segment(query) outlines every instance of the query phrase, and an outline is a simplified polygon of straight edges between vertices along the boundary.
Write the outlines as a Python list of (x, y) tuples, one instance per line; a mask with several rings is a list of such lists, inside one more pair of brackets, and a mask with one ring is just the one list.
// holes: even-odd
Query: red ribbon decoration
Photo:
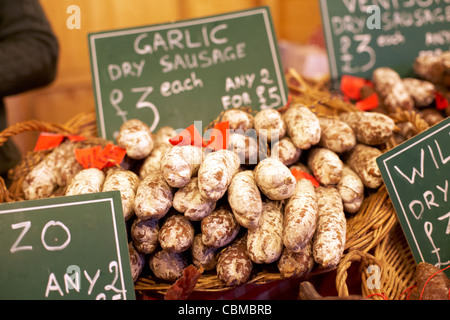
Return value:
[(359, 100), (361, 97), (361, 88), (367, 84), (366, 80), (362, 78), (348, 75), (344, 75), (341, 77), (341, 81), (340, 88), (343, 94), (347, 97), (353, 100)]
[(225, 121), (225, 122), (216, 123), (213, 128), (211, 134), (209, 142), (203, 141), (203, 145), (205, 148), (209, 148), (215, 151), (223, 149), (227, 149), (228, 145), (229, 125), (229, 121)]
[(72, 141), (75, 142), (82, 141), (86, 139), (87, 138), (82, 136), (76, 135), (68, 135), (58, 134), (46, 132), (42, 132), (39, 136), (36, 143), (34, 150), (34, 151), (38, 151), (50, 149), (54, 148), (58, 146), (67, 138)]
[(90, 147), (92, 148), (76, 149), (75, 152), (75, 158), (85, 169), (90, 168), (96, 168), (101, 170), (106, 167), (110, 167), (121, 163), (126, 154), (126, 150), (112, 144), (107, 144), (102, 150), (101, 146)]
[(445, 98), (443, 94), (438, 91), (435, 91), (435, 100), (436, 108), (439, 110), (443, 110), (447, 108), (449, 104), (448, 100)]
[(375, 92), (371, 94), (371, 95), (364, 99), (360, 100), (355, 103), (355, 105), (359, 110), (364, 111), (368, 111), (377, 108), (379, 104), (379, 100), (378, 96)]
[(379, 103), (378, 96), (375, 92), (363, 99), (361, 99), (361, 90), (364, 86), (368, 86), (373, 87), (373, 83), (370, 81), (363, 78), (347, 75), (343, 75), (341, 78), (340, 89), (344, 96), (348, 100), (352, 100), (356, 101), (355, 105), (358, 109), (362, 111), (366, 111), (374, 109), (378, 107)]
[(65, 137), (64, 135), (44, 132), (42, 134), (41, 132), (37, 140), (34, 150), (35, 151), (45, 150), (57, 147), (61, 144)]
[(78, 162), (82, 165), (84, 169), (95, 167), (98, 167), (95, 165), (95, 159), (101, 151), (101, 146), (96, 146), (94, 147), (82, 149), (75, 149), (75, 157)]
[(293, 168), (292, 170), (291, 168), (291, 173), (293, 174), (297, 181), (301, 179), (306, 179), (310, 180), (315, 187), (319, 187), (320, 185), (320, 184), (316, 178), (309, 174), (305, 172), (298, 169)]

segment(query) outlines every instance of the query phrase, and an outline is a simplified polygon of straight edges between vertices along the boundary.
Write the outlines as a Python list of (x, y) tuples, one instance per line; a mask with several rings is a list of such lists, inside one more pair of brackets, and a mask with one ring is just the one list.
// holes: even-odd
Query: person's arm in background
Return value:
[[(0, 0), (0, 132), (7, 127), (6, 112), (2, 98), (8, 96), (17, 94), (47, 85), (55, 79), (59, 49), (58, 42), (38, 0)], [(20, 152), (10, 138), (0, 148), (0, 176), (7, 182), (7, 171), (18, 163), (21, 157)]]
[(59, 49), (58, 42), (54, 34), (42, 8), (38, 0), (0, 0), (0, 97), (5, 97), (47, 85), (53, 81), (56, 75), (58, 54)]

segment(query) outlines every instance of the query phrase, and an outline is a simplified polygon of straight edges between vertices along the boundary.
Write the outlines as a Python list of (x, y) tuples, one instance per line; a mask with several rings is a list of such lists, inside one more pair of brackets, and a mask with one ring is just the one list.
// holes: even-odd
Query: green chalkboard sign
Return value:
[[(417, 262), (428, 262), (442, 269), (450, 264), (450, 130), (450, 118), (447, 119), (380, 156), (377, 161), (385, 183), (408, 243)], [(450, 277), (450, 269), (445, 271)]]
[(336, 80), (345, 74), (358, 76), (370, 79), (375, 68), (384, 66), (394, 68), (402, 77), (413, 76), (413, 62), (416, 57), (426, 52), (435, 52), (446, 51), (450, 49), (450, 2), (445, 0), (387, 0), (371, 1), (349, 0), (320, 0), (323, 27), (328, 53), (331, 78)]
[(147, 123), (153, 131), (164, 125), (169, 125), (177, 129), (183, 129), (196, 122), (197, 129), (202, 130), (224, 110), (242, 106), (250, 107), (255, 110), (280, 107), (287, 103), (287, 93), (284, 72), (281, 63), (270, 13), (268, 7), (259, 7), (255, 9), (185, 21), (89, 34), (89, 44), (96, 105), (98, 130), (99, 136), (113, 140), (121, 124), (128, 119), (137, 118)]
[(35, 299), (40, 300), (49, 299), (53, 300), (62, 299), (135, 299), (134, 287), (131, 272), (125, 225), (121, 205), (120, 193), (116, 191), (76, 196), (57, 197), (48, 199), (24, 201), (0, 205), (0, 299)]

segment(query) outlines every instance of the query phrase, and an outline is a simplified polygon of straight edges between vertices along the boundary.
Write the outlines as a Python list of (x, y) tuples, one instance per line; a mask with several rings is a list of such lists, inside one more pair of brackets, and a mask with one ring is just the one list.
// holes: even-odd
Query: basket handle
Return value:
[[(356, 250), (352, 250), (347, 253), (342, 259), (339, 264), (337, 269), (336, 280), (336, 287), (339, 297), (345, 297), (349, 296), (348, 288), (346, 283), (347, 275), (348, 275), (347, 271), (350, 267), (353, 262), (361, 262), (362, 284), (362, 292), (363, 296), (368, 296), (372, 293), (378, 294), (372, 298), (377, 300), (382, 293), (380, 288), (370, 289), (371, 291), (365, 286), (369, 277), (372, 276), (367, 274), (367, 268), (372, 265), (378, 266), (381, 270), (382, 264), (379, 260), (372, 255), (368, 253), (362, 251)], [(379, 279), (379, 282), (382, 283), (382, 279)], [(381, 277), (381, 271), (379, 276)]]
[(300, 282), (300, 286), (298, 298), (300, 300), (368, 300), (362, 296), (358, 295), (350, 295), (343, 297), (327, 296), (323, 296), (317, 292), (315, 288), (311, 282), (307, 281)]
[(42, 121), (38, 120), (29, 120), (27, 121), (19, 122), (7, 128), (0, 132), (0, 147), (11, 137), (24, 132), (38, 131), (39, 132), (48, 132), (64, 134), (73, 134), (72, 130), (67, 127), (66, 126)]

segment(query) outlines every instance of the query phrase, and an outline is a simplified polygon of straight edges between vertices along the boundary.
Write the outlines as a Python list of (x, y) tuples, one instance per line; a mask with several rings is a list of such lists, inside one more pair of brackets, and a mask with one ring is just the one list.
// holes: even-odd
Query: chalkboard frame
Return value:
[[(434, 195), (431, 201), (437, 204), (440, 208), (438, 210), (432, 205), (426, 215), (421, 213), (419, 218), (413, 213), (406, 210), (407, 205), (406, 201), (411, 200), (405, 198), (405, 193), (400, 190), (402, 180), (407, 178), (399, 178), (399, 174), (395, 172), (394, 160), (405, 152), (410, 152), (414, 150), (413, 148), (428, 142), (435, 136), (439, 134), (445, 134), (445, 130), (449, 130), (450, 135), (450, 117), (437, 124), (425, 131), (417, 135), (379, 156), (376, 161), (381, 173), (404, 234), (406, 238), (416, 263), (425, 262), (436, 264), (438, 268), (442, 269), (450, 263), (445, 259), (449, 258), (448, 254), (444, 256), (443, 262), (440, 257), (437, 261), (435, 256), (441, 250), (448, 251), (450, 248), (450, 233), (440, 237), (437, 246), (435, 242), (431, 243), (431, 240), (436, 241), (431, 234), (427, 236), (426, 231), (418, 229), (417, 225), (424, 222), (425, 218), (435, 221), (442, 212), (449, 211), (446, 215), (450, 214), (450, 198), (445, 201), (434, 200)], [(408, 191), (413, 194), (414, 199), (419, 199), (422, 195), (424, 203), (431, 198), (425, 199), (425, 192), (430, 191), (423, 188), (428, 185), (419, 181), (412, 184), (418, 186), (412, 190)], [(421, 174), (425, 175), (431, 166), (426, 166), (428, 159), (417, 173), (416, 178), (422, 180)], [(442, 225), (435, 229), (448, 229), (447, 222), (450, 226), (450, 218), (446, 217), (441, 223)], [(439, 157), (433, 153), (426, 157), (432, 158), (436, 167)], [(450, 172), (448, 166), (443, 168), (439, 167), (444, 172)], [(445, 273), (450, 277), (450, 269), (446, 269)], [(441, 173), (434, 167), (434, 169), (438, 176)], [(431, 152), (430, 145), (429, 144), (426, 152)], [(414, 175), (414, 171), (408, 178), (413, 179)], [(444, 157), (447, 155), (444, 150)], [(439, 246), (444, 243), (444, 247)], [(425, 237), (431, 237), (426, 240)]]
[[(38, 254), (47, 251), (42, 248), (42, 243), (31, 242), (29, 238), (39, 233), (42, 224), (49, 219), (57, 217), (53, 222), (61, 222), (67, 224), (67, 219), (74, 220), (72, 224), (98, 234), (94, 236), (85, 232), (68, 228), (69, 238), (72, 238), (68, 245), (69, 253), (73, 253), (72, 244), (74, 233), (84, 238), (83, 243), (90, 237), (97, 238), (101, 235), (114, 235), (112, 239), (105, 240), (108, 248), (113, 247), (114, 252), (106, 253), (106, 259), (114, 256), (113, 264), (109, 264), (110, 271), (106, 268), (107, 260), (99, 278), (107, 279), (107, 284), (116, 275), (115, 286), (103, 289), (109, 294), (101, 295), (100, 298), (108, 298), (112, 294), (114, 299), (135, 300), (134, 284), (132, 279), (128, 248), (128, 241), (125, 222), (123, 217), (121, 199), (119, 190), (104, 192), (70, 196), (64, 196), (45, 199), (21, 201), (17, 202), (0, 204), (0, 219), (17, 222), (30, 219), (28, 228), (19, 228), (15, 230), (6, 223), (2, 227), (10, 234), (14, 233), (14, 239), (8, 239), (8, 246), (15, 240), (13, 247), (20, 244), (32, 244), (31, 248), (13, 253), (11, 248), (6, 255), (23, 255), (17, 258), (11, 256), (9, 261), (2, 256), (2, 264), (3, 280), (6, 284), (15, 285), (9, 294), (4, 285), (0, 291), (0, 299), (28, 300), (93, 299), (100, 297), (85, 293), (85, 285), (81, 293), (67, 294), (62, 287), (63, 296), (51, 292), (47, 297), (42, 293), (28, 286), (27, 281), (35, 285), (44, 283), (45, 278), (36, 282), (36, 274), (42, 274), (42, 270), (54, 271), (58, 274), (66, 267), (73, 264), (76, 259), (64, 260), (67, 256), (64, 250), (51, 252), (44, 256)], [(95, 249), (105, 249), (104, 243), (97, 245), (91, 242), (93, 248), (88, 250), (84, 247), (75, 249), (82, 257), (82, 262), (86, 259), (90, 262), (102, 260), (104, 252)], [(95, 211), (95, 215), (86, 220), (82, 220), (67, 216), (74, 213), (77, 209), (84, 210), (79, 212)], [(111, 222), (112, 228), (106, 232), (101, 229), (105, 221)], [(101, 266), (88, 264), (80, 267), (95, 269)], [(14, 267), (9, 264), (21, 262), (20, 266)], [(8, 248), (3, 246), (2, 251), (4, 256)], [(16, 277), (12, 280), (6, 274)], [(102, 286), (102, 281), (98, 281), (98, 286)], [(35, 260), (36, 253), (40, 260)], [(59, 281), (60, 285), (62, 280), (58, 279), (55, 283)], [(67, 210), (71, 206), (73, 211)], [(47, 286), (51, 283), (49, 278)], [(45, 259), (56, 259), (51, 261)]]
[[(270, 46), (271, 62), (275, 71), (274, 82), (279, 90), (280, 102), (275, 108), (281, 107), (287, 104), (288, 98), (288, 90), (284, 74), (284, 71), (276, 40), (276, 36), (270, 14), (270, 9), (267, 5), (256, 8), (215, 15), (200, 18), (184, 20), (173, 22), (115, 30), (92, 33), (88, 34), (88, 39), (90, 51), (91, 69), (97, 115), (97, 119), (98, 135), (107, 139), (112, 139), (116, 138), (106, 129), (107, 125), (105, 117), (105, 106), (102, 97), (102, 89), (101, 77), (99, 73), (98, 53), (96, 47), (96, 41), (110, 38), (134, 35), (190, 26), (196, 26), (208, 23), (216, 23), (222, 21), (229, 21), (242, 18), (261, 15), (264, 21), (265, 30), (261, 30), (267, 37), (268, 45)], [(152, 131), (159, 127), (157, 122), (148, 123)], [(160, 125), (172, 125), (169, 123), (160, 123)], [(245, 105), (256, 110), (258, 109), (253, 106)], [(217, 115), (222, 111), (218, 110)], [(205, 79), (210, 81), (215, 79)], [(204, 119), (197, 119), (201, 121)], [(190, 122), (186, 127), (191, 124)]]
[[(435, 1), (418, 3), (411, 1), (398, 2), (391, 1), (375, 3), (370, 1), (318, 0), (320, 7), (324, 40), (328, 55), (329, 68), (333, 87), (338, 90), (341, 77), (345, 74), (370, 79), (374, 70), (379, 67), (390, 67), (399, 73), (401, 77), (414, 77), (413, 62), (416, 57), (423, 54), (436, 54), (450, 49), (450, 41), (446, 40), (443, 44), (438, 41), (429, 41), (429, 37), (444, 31), (446, 35), (450, 30), (448, 27), (449, 17), (447, 13), (450, 8), (450, 3)], [(425, 18), (427, 9), (435, 16), (431, 22)], [(342, 18), (341, 22), (333, 24), (332, 18)], [(349, 63), (344, 70), (343, 66)], [(372, 60), (375, 55), (375, 61)]]

